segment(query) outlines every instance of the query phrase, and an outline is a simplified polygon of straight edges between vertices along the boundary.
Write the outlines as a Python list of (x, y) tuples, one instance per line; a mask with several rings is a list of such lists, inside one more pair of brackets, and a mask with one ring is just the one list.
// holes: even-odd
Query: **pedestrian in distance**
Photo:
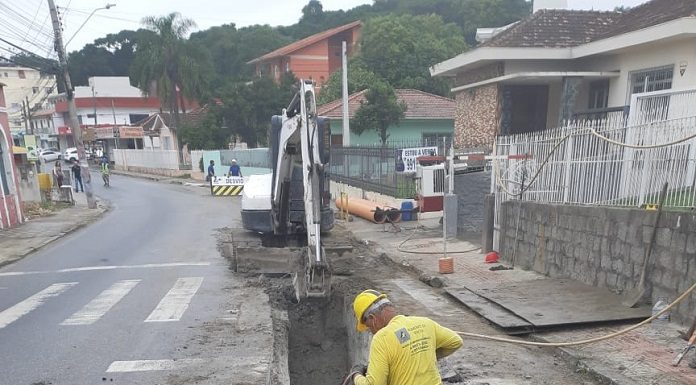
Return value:
[(75, 191), (80, 193), (80, 189), (84, 193), (84, 189), (81, 174), (81, 169), (78, 161), (76, 160), (75, 160), (71, 168), (75, 182)]
[(109, 162), (107, 157), (104, 155), (101, 159), (100, 169), (105, 188), (110, 186), (110, 175)]
[(207, 171), (206, 181), (212, 181), (213, 177), (215, 176), (215, 172), (214, 165), (215, 165), (214, 160), (210, 160), (210, 162)]
[(57, 160), (54, 165), (53, 171), (52, 172), (55, 184), (59, 190), (62, 185), (63, 185), (63, 180), (64, 178), (62, 170), (62, 166), (60, 160)]
[(231, 165), (229, 169), (228, 176), (241, 177), (243, 176), (241, 170), (240, 166), (237, 163), (236, 159), (232, 159), (231, 161)]
[(370, 347), (368, 367), (357, 365), (351, 369), (350, 376), (354, 385), (438, 385), (442, 384), (436, 359), (448, 356), (460, 348), (463, 343), (462, 338), (455, 332), (440, 325), (431, 319), (423, 317), (400, 315), (386, 295), (373, 290), (365, 290), (356, 296), (353, 303), (357, 329), (360, 333), (369, 330), (373, 335)]

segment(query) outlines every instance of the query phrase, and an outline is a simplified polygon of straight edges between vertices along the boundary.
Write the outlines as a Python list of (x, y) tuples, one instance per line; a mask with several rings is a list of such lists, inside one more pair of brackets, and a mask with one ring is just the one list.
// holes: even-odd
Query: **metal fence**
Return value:
[(665, 182), (670, 185), (666, 204), (673, 207), (696, 208), (696, 116), (652, 122), (633, 126), (622, 126), (621, 121), (604, 120), (600, 123), (576, 122), (561, 128), (536, 133), (498, 137), (496, 144), (496, 155), (502, 156), (527, 154), (529, 159), (504, 159), (495, 161), (493, 169), (495, 181), (494, 193), (503, 200), (518, 199), (551, 203), (637, 207), (656, 202), (658, 193)]
[(667, 205), (673, 207), (696, 208), (696, 90), (672, 91), (668, 90), (633, 95), (628, 113), (609, 114), (605, 119), (587, 119), (570, 122), (560, 128), (531, 133), (497, 137), (495, 155), (505, 156), (527, 154), (528, 159), (502, 159), (493, 163), (494, 178), (493, 189), (498, 201), (516, 199), (553, 203), (636, 207), (655, 202), (662, 185), (668, 183)]
[(385, 145), (359, 146), (342, 147), (337, 145), (331, 148), (330, 174), (331, 180), (367, 190), (399, 198), (413, 198), (416, 193), (416, 185), (413, 172), (404, 172), (398, 163), (402, 161), (399, 157), (403, 149), (411, 149), (429, 147), (435, 148), (435, 155), (444, 155), (450, 144), (450, 138), (442, 137), (443, 138), (393, 142), (389, 142)]

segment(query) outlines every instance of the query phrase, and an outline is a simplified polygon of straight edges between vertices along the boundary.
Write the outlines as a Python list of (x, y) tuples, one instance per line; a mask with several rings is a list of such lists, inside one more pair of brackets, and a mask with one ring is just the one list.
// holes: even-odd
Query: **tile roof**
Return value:
[(362, 22), (358, 20), (348, 24), (324, 31), (313, 35), (280, 48), (248, 62), (247, 64), (251, 64), (282, 56), (285, 56), (300, 49), (308, 46), (342, 32), (361, 26)]
[(692, 16), (696, 16), (696, 1), (692, 0), (652, 0), (638, 6), (634, 7), (622, 14), (617, 24), (605, 34), (598, 37), (600, 39), (634, 31), (646, 28), (680, 18)]
[(581, 11), (574, 10), (544, 9), (540, 10), (519, 22), (515, 25), (497, 35), (480, 46), (493, 47), (550, 47), (559, 48), (570, 47), (588, 43), (605, 33), (619, 20), (621, 14), (616, 12)]
[(684, 17), (696, 16), (696, 0), (652, 0), (623, 12), (609, 12), (549, 9), (540, 10), (517, 23), (517, 24), (495, 36), (489, 41), (480, 46), (484, 47), (549, 47), (558, 48), (571, 47), (642, 29)]
[[(455, 101), (451, 99), (417, 90), (411, 89), (395, 89), (397, 99), (405, 103), (407, 107), (404, 118), (407, 119), (454, 119)], [(342, 119), (342, 100), (338, 99), (318, 107), (318, 115), (338, 119)], [(367, 90), (364, 90), (349, 96), (349, 116), (353, 117), (364, 101)]]
[[(132, 122), (132, 125), (138, 126), (142, 126), (145, 131), (150, 131), (159, 132), (162, 126), (172, 127), (173, 123), (173, 118), (169, 112), (157, 112), (137, 122)], [(207, 105), (202, 107), (198, 107), (185, 113), (180, 114), (181, 123), (194, 125), (200, 123), (208, 112), (209, 109)]]

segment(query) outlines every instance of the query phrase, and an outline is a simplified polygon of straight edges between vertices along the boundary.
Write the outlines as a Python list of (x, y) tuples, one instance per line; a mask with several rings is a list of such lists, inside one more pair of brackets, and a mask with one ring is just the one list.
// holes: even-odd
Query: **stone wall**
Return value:
[(484, 217), (484, 198), (486, 194), (490, 193), (490, 181), (491, 173), (482, 171), (472, 173), (456, 175), (454, 191), (457, 196), (458, 204), (458, 219), (457, 224), (458, 230), (457, 235), (466, 239), (474, 239), (478, 242), (480, 239)]
[(455, 98), (456, 102), (454, 128), (454, 135), (455, 147), (459, 148), (482, 147), (492, 147), (499, 125), (499, 90), (497, 84), (492, 84), (462, 91), (457, 93)]
[[(594, 286), (605, 287), (616, 292), (630, 290), (638, 283), (644, 257), (652, 232), (655, 212), (636, 209), (552, 205), (529, 202), (508, 201), (503, 204), (501, 215), (500, 251), (503, 258), (509, 261), (515, 252), (516, 266), (533, 270), (554, 277), (569, 277)], [(657, 235), (646, 277), (648, 295), (654, 301), (662, 295), (672, 300), (696, 282), (696, 214), (673, 212), (664, 212), (658, 226)], [(696, 295), (692, 294), (672, 312), (673, 320), (691, 323), (696, 312)], [(518, 215), (518, 207), (521, 207), (517, 241), (515, 241), (515, 231)]]

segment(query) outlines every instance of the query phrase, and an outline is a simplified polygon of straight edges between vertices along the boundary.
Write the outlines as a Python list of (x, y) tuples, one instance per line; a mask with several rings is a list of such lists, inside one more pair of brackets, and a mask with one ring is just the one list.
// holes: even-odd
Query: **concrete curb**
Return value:
[(95, 210), (100, 210), (101, 212), (86, 220), (76, 223), (71, 227), (54, 236), (49, 237), (43, 242), (34, 247), (30, 247), (25, 253), (8, 260), (0, 261), (0, 268), (16, 262), (40, 250), (54, 242), (79, 230), (95, 222), (103, 217), (108, 212), (112, 209), (111, 203), (105, 200), (99, 200), (103, 205)]

